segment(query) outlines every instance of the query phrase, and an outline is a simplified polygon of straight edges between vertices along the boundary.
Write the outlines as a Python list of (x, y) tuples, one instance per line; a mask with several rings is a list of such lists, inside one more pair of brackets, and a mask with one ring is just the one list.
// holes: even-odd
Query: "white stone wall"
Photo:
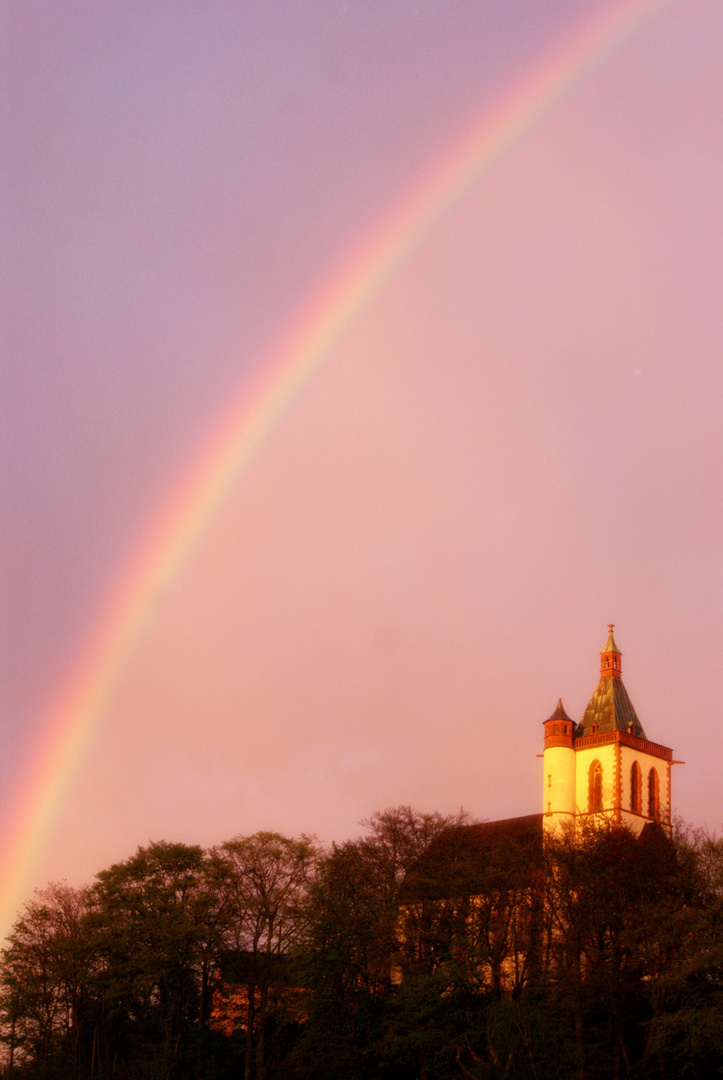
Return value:
[[(650, 819), (648, 815), (648, 778), (651, 767), (657, 770), (659, 784), (659, 820), (664, 823), (670, 823), (670, 811), (669, 766), (668, 762), (650, 754), (644, 753), (634, 748), (621, 745), (621, 795), (622, 819), (634, 829), (640, 829)], [(641, 815), (631, 811), (631, 769), (634, 761), (638, 761), (642, 776), (642, 798)]]
[(564, 823), (574, 821), (576, 789), (575, 750), (570, 747), (557, 746), (546, 748), (544, 752), (543, 803), (543, 815), (550, 815), (544, 819), (545, 829), (557, 831), (564, 827)]
[(589, 778), (589, 768), (596, 759), (600, 762), (603, 771), (602, 780), (602, 789), (603, 811), (612, 811), (615, 804), (616, 758), (616, 744), (604, 744), (597, 746), (589, 746), (576, 751), (576, 812), (583, 815), (588, 813)]
[[(656, 770), (658, 777), (659, 808), (658, 821), (669, 826), (671, 818), (670, 763), (664, 758), (618, 741), (604, 742), (572, 749), (561, 745), (545, 748), (542, 800), (543, 823), (546, 831), (562, 832), (568, 824), (586, 820), (589, 814), (590, 768), (597, 759), (602, 767), (602, 814), (609, 819), (621, 821), (637, 832), (650, 820), (648, 779), (651, 767)], [(631, 810), (631, 768), (637, 760), (641, 774), (641, 803), (639, 812)]]

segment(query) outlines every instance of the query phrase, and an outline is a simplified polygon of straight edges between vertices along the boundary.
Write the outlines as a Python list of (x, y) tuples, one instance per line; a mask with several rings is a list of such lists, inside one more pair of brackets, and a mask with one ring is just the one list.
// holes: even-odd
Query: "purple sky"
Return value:
[[(36, 885), (55, 877), (80, 882), (153, 838), (211, 844), (265, 827), (343, 840), (374, 810), (400, 803), (491, 818), (536, 812), (541, 806), (541, 724), (560, 697), (578, 719), (594, 688), (608, 621), (615, 621), (624, 679), (649, 738), (675, 749), (674, 807), (684, 819), (716, 829), (723, 822), (719, 689), (723, 612), (722, 536), (723, 270), (723, 10), (717, 0), (674, 3), (595, 70), (441, 220), (306, 386), (233, 489), (158, 610), (109, 707), (36, 871)], [(349, 0), (208, 0), (167, 5), (128, 0), (44, 5), (5, 0), (2, 17), (3, 450), (1, 808), (12, 808), (45, 710), (102, 623), (112, 587), (142, 545), (155, 513), (234, 393), (252, 380), (275, 341), (333, 268), (473, 122), (499, 108), (520, 80), (590, 14), (589, 0)]]

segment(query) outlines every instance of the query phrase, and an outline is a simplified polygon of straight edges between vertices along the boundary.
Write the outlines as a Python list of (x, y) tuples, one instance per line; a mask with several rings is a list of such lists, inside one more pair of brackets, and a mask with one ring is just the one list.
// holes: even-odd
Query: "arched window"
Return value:
[(648, 816), (654, 820), (658, 820), (660, 812), (659, 801), (659, 780), (657, 772), (655, 768), (651, 768), (648, 777)]
[(599, 761), (595, 759), (592, 763), (589, 770), (589, 794), (588, 807), (590, 813), (600, 812), (603, 808), (602, 787), (602, 767)]
[(630, 779), (631, 794), (630, 795), (630, 810), (636, 813), (642, 813), (642, 775), (640, 767), (637, 761), (634, 761), (631, 768)]
[(559, 735), (560, 728), (560, 724), (554, 724), (553, 730), (553, 734), (555, 735)]

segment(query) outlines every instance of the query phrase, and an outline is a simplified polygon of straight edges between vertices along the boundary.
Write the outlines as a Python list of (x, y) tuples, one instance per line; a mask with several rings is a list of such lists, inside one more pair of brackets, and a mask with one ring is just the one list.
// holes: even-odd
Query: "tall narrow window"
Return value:
[(648, 778), (648, 816), (654, 820), (658, 820), (660, 812), (659, 801), (659, 779), (656, 769), (651, 767)]
[(603, 807), (602, 788), (602, 767), (599, 761), (595, 760), (591, 765), (589, 771), (589, 812), (593, 813), (602, 811)]
[(631, 811), (638, 813), (642, 813), (642, 775), (640, 767), (637, 761), (634, 761), (631, 768), (630, 779), (630, 786), (631, 790), (630, 799), (630, 805)]

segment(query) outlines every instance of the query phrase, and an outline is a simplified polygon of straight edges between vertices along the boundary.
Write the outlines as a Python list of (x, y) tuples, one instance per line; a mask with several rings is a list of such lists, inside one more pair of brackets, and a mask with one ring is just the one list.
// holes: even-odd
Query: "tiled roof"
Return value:
[(537, 814), (515, 818), (447, 828), (434, 839), (427, 850), (407, 874), (400, 893), (400, 903), (407, 903), (454, 896), (471, 895), (489, 888), (491, 881), (500, 875), (517, 874), (529, 877), (541, 862), (543, 838), (542, 815)]
[(555, 710), (547, 720), (561, 720), (570, 721), (571, 719), (566, 712), (562, 703), (561, 699), (559, 699)]
[(589, 702), (576, 732), (577, 736), (592, 734), (593, 725), (597, 725), (596, 730), (600, 733), (619, 731), (629, 732), (643, 739), (647, 737), (621, 679), (613, 676), (602, 676)]

